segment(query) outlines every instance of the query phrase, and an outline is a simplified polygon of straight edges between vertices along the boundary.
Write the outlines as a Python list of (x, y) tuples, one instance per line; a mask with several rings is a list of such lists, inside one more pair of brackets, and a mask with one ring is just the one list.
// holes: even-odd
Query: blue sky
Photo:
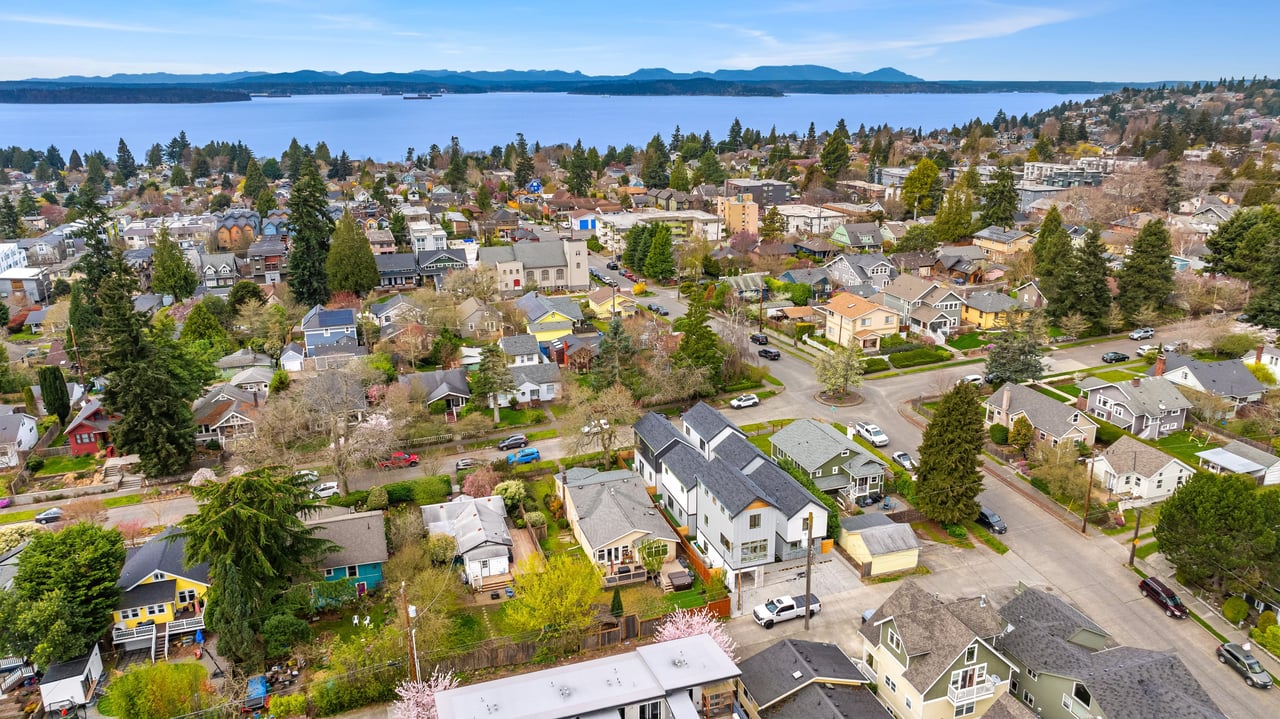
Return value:
[(591, 74), (624, 74), (643, 67), (665, 67), (678, 71), (748, 68), (764, 64), (820, 64), (848, 71), (892, 66), (929, 80), (966, 79), (1026, 80), (1055, 79), (1145, 81), (1280, 73), (1280, 54), (1273, 49), (1272, 34), (1280, 21), (1280, 3), (1257, 1), (1207, 4), (1183, 0), (738, 0), (734, 2), (512, 2), (508, 0), (449, 2), (381, 0), (225, 0), (201, 3), (143, 0), (61, 0), (51, 3), (0, 2), (0, 26), (8, 27), (0, 54), (0, 79), (163, 71), (181, 73), (299, 69), (389, 71), (445, 68), (459, 70), (539, 69), (579, 70)]

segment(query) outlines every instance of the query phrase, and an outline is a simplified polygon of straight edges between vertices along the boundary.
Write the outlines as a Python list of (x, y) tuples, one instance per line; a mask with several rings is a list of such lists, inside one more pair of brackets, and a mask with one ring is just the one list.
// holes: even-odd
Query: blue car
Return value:
[(507, 462), (512, 465), (527, 464), (540, 460), (540, 453), (538, 449), (530, 447), (526, 447), (512, 454), (507, 454)]

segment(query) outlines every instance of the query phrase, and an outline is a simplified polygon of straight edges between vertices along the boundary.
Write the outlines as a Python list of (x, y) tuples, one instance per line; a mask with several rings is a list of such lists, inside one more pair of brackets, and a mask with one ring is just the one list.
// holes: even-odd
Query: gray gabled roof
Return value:
[(515, 306), (524, 313), (529, 322), (536, 323), (549, 314), (556, 312), (574, 321), (579, 322), (583, 320), (580, 306), (574, 300), (564, 297), (548, 297), (535, 291), (527, 293), (515, 301)]
[(747, 478), (749, 491), (757, 497), (775, 507), (787, 517), (792, 517), (810, 505), (817, 504), (817, 500), (785, 470), (780, 467), (740, 434), (735, 433), (730, 435), (717, 446), (715, 452), (716, 457), (712, 464), (723, 461), (737, 468), (739, 473)]
[[(1167, 353), (1164, 373), (1168, 375), (1183, 368), (1187, 369), (1208, 392), (1215, 395), (1229, 397), (1245, 397), (1264, 392), (1266, 388), (1249, 370), (1240, 360), (1228, 360), (1212, 362), (1206, 362), (1175, 353)], [(1154, 366), (1146, 374), (1154, 375)]]
[(800, 419), (788, 425), (770, 437), (771, 444), (783, 452), (793, 461), (809, 473), (824, 466), (843, 452), (847, 452), (851, 455), (863, 452), (862, 448), (829, 425), (810, 419)]
[(448, 395), (452, 395), (469, 398), (471, 394), (467, 380), (466, 371), (460, 367), (446, 370), (439, 369), (428, 372), (422, 372), (405, 375), (401, 375), (398, 379), (400, 384), (408, 386), (412, 390), (421, 392), (427, 403), (433, 402)]
[(699, 402), (682, 414), (682, 419), (700, 438), (709, 441), (727, 428), (740, 431), (718, 411), (703, 402)]
[(1174, 411), (1191, 408), (1192, 404), (1177, 388), (1175, 384), (1164, 377), (1149, 377), (1141, 378), (1137, 386), (1130, 382), (1109, 382), (1096, 377), (1089, 377), (1079, 383), (1079, 388), (1085, 392), (1106, 387), (1112, 387), (1125, 398), (1123, 402), (1132, 413), (1158, 417), (1165, 411)]
[(836, 644), (785, 638), (745, 660), (739, 662), (742, 682), (762, 709), (808, 684), (830, 681), (867, 683), (868, 679)]
[(1009, 397), (1008, 416), (1012, 417), (1020, 413), (1024, 413), (1035, 429), (1044, 431), (1060, 439), (1075, 427), (1070, 420), (1072, 416), (1079, 415), (1086, 424), (1097, 424), (1085, 414), (1073, 406), (1064, 404), (1022, 385), (1014, 383), (1006, 383), (985, 402), (990, 408), (1001, 409), (1006, 393)]
[(139, 585), (131, 589), (122, 592), (115, 608), (119, 610), (151, 606), (175, 601), (177, 580), (169, 579), (168, 580), (154, 581)]
[(539, 363), (541, 364), (511, 366), (509, 369), (516, 388), (526, 384), (544, 385), (557, 383), (561, 379), (559, 366), (554, 363)]
[(479, 498), (474, 498), (463, 495), (449, 502), (421, 507), (424, 524), (430, 533), (443, 533), (455, 537), (457, 554), (463, 556), (475, 549), (496, 545), (510, 547), (513, 543), (505, 523), (506, 515), (505, 504), (501, 497), (494, 496)]
[(386, 562), (389, 556), (382, 510), (374, 510), (305, 520), (306, 527), (315, 529), (313, 537), (332, 542), (337, 546), (337, 550), (321, 558), (317, 563), (322, 568), (353, 566)]
[(380, 254), (375, 256), (375, 264), (380, 275), (392, 275), (396, 274), (409, 275), (416, 274), (418, 266), (415, 255), (407, 253), (401, 254)]
[(1018, 300), (1005, 294), (988, 291), (983, 291), (969, 295), (964, 301), (967, 306), (983, 312), (995, 313), (1008, 311), (1020, 306)]
[(633, 426), (636, 437), (655, 452), (659, 451), (671, 443), (684, 441), (678, 429), (664, 416), (651, 411), (641, 417)]
[(509, 356), (531, 355), (540, 353), (538, 340), (534, 335), (528, 334), (518, 334), (520, 335), (507, 336), (500, 338), (498, 344), (504, 353)]
[(1273, 454), (1244, 443), (1239, 441), (1232, 441), (1222, 447), (1222, 450), (1251, 461), (1264, 467), (1269, 468), (1280, 462), (1280, 458)]
[(919, 548), (919, 543), (912, 528), (908, 525), (895, 523), (874, 527), (863, 530), (859, 533), (870, 554), (874, 557)]
[(1144, 478), (1149, 478), (1172, 462), (1177, 462), (1194, 471), (1194, 469), (1177, 459), (1128, 435), (1124, 435), (1102, 453), (1116, 474), (1134, 473)]
[(168, 527), (161, 533), (152, 538), (142, 545), (129, 551), (116, 586), (126, 590), (133, 587), (156, 572), (163, 572), (169, 575), (180, 577), (203, 584), (209, 584), (209, 573), (207, 563), (200, 563), (189, 568), (184, 565), (185, 538), (178, 527)]
[(602, 547), (635, 530), (646, 533), (645, 539), (664, 539), (675, 542), (676, 536), (665, 520), (654, 507), (653, 502), (639, 477), (629, 472), (621, 477), (607, 477), (596, 479), (602, 474), (613, 475), (618, 473), (596, 473), (592, 476), (574, 472), (574, 481), (569, 481), (570, 475), (566, 475), (567, 490), (572, 500), (578, 526), (592, 547)]
[(660, 453), (661, 461), (666, 468), (681, 484), (687, 491), (695, 487), (700, 477), (704, 474), (709, 461), (695, 449), (683, 441), (676, 441), (670, 445), (666, 451)]

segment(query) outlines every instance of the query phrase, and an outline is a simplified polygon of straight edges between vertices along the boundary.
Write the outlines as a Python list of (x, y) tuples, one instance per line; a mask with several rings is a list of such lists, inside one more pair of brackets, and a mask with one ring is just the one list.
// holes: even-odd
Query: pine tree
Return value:
[(164, 151), (162, 146), (158, 143), (154, 143), (148, 150), (145, 159), (148, 167), (155, 168), (164, 163)]
[(943, 187), (939, 168), (930, 158), (922, 158), (904, 179), (902, 187), (901, 201), (909, 218), (914, 219), (922, 215), (933, 214), (942, 197)]
[(674, 190), (686, 192), (690, 189), (690, 176), (686, 166), (681, 160), (676, 160), (672, 166), (669, 182), (669, 186)]
[(264, 188), (256, 197), (254, 201), (254, 210), (258, 213), (261, 218), (265, 219), (271, 211), (278, 209), (278, 204), (274, 194), (270, 188)]
[(408, 222), (405, 216), (401, 213), (397, 211), (392, 214), (389, 228), (395, 240), (397, 252), (411, 250)]
[(675, 272), (672, 233), (669, 226), (661, 224), (654, 229), (646, 255), (643, 274), (647, 277), (660, 281), (667, 280), (674, 276)]
[(704, 183), (720, 186), (727, 178), (727, 174), (717, 154), (713, 150), (707, 150), (699, 159), (699, 169)]
[(710, 315), (706, 300), (696, 292), (690, 299), (686, 315), (673, 322), (673, 329), (683, 333), (676, 354), (677, 360), (692, 367), (706, 370), (711, 383), (718, 386), (721, 381), (723, 354), (718, 347), (717, 336), (710, 326)]
[(120, 138), (118, 145), (116, 165), (119, 176), (125, 181), (129, 180), (137, 175), (137, 167), (135, 159), (123, 138)]
[(18, 239), (24, 235), (19, 212), (7, 193), (0, 200), (0, 239)]
[(467, 165), (457, 137), (453, 136), (450, 143), (449, 164), (442, 178), (445, 185), (455, 192), (462, 191), (466, 186), (466, 179)]
[(836, 182), (848, 168), (850, 154), (848, 144), (843, 138), (836, 134), (831, 134), (822, 148), (819, 163), (825, 174), (828, 187), (834, 187)]
[(65, 378), (60, 367), (46, 366), (39, 369), (38, 376), (39, 384), (46, 414), (57, 417), (60, 423), (65, 427), (70, 411), (71, 404)]
[(1071, 278), (1073, 255), (1073, 249), (1070, 237), (1063, 227), (1061, 214), (1055, 204), (1049, 210), (1042, 224), (1036, 242), (1031, 248), (1036, 260), (1036, 270), (1040, 289), (1048, 301), (1049, 314), (1054, 317), (1059, 317), (1069, 311), (1064, 306), (1062, 294), (1071, 292)]
[(533, 177), (534, 171), (534, 163), (528, 153), (528, 146), (523, 134), (518, 132), (514, 155), (515, 165), (511, 168), (514, 174), (513, 180), (516, 189), (524, 190)]
[(780, 238), (786, 234), (787, 227), (786, 220), (775, 205), (766, 211), (760, 225), (760, 240), (771, 240)]
[(1000, 167), (993, 175), (994, 183), (986, 187), (984, 194), (984, 205), (981, 217), (981, 223), (985, 226), (1012, 227), (1018, 206), (1018, 197), (1015, 185), (1015, 179), (1011, 170), (1006, 167)]
[(68, 160), (67, 170), (78, 171), (83, 168), (83, 162), (81, 157), (77, 150), (73, 148)]
[(664, 188), (668, 186), (668, 176), (669, 154), (668, 150), (660, 135), (655, 134), (646, 147), (645, 158), (641, 168), (641, 178), (645, 186), (649, 188)]
[(185, 319), (179, 337), (180, 341), (185, 343), (189, 342), (204, 341), (216, 346), (223, 345), (227, 342), (227, 334), (225, 329), (206, 304), (202, 302), (195, 305)]
[(163, 295), (172, 295), (177, 303), (193, 296), (199, 282), (199, 278), (177, 245), (171, 238), (167, 226), (162, 224), (157, 234), (153, 262), (152, 290)]
[(328, 301), (330, 295), (325, 265), (334, 224), (327, 212), (326, 189), (314, 164), (307, 162), (299, 179), (292, 189), (288, 203), (291, 229), (291, 243), (288, 284), (296, 302), (306, 307), (322, 305)]
[(1118, 274), (1119, 304), (1122, 310), (1131, 317), (1145, 306), (1163, 307), (1174, 288), (1174, 269), (1171, 257), (1172, 251), (1169, 232), (1163, 221), (1156, 219), (1144, 225), (1135, 239), (1130, 252)]
[(262, 192), (268, 189), (268, 185), (266, 179), (263, 175), (259, 163), (252, 157), (248, 160), (242, 192), (242, 197), (257, 199)]
[(815, 124), (811, 122), (806, 133), (805, 138), (801, 146), (801, 153), (810, 158), (817, 150), (817, 137)]
[(365, 295), (379, 284), (379, 272), (368, 240), (363, 231), (349, 213), (345, 213), (336, 225), (326, 262), (329, 290), (334, 293), (351, 292), (359, 296)]
[(189, 186), (191, 182), (185, 170), (180, 166), (175, 166), (172, 170), (170, 177), (170, 186), (176, 188), (181, 188)]
[(943, 396), (925, 431), (919, 451), (920, 459), (914, 505), (928, 518), (947, 524), (957, 524), (974, 518), (980, 509), (976, 498), (982, 490), (982, 477), (978, 470), (980, 454), (983, 446), (983, 408), (976, 389), (970, 383), (961, 383)]
[(1007, 328), (996, 336), (987, 357), (984, 373), (993, 384), (1011, 382), (1018, 383), (1029, 380), (1040, 379), (1043, 375), (1043, 366), (1042, 355), (1034, 329), (1034, 319), (1029, 318)]
[(499, 396), (515, 391), (515, 383), (506, 361), (506, 357), (497, 345), (487, 345), (483, 348), (480, 362), (475, 372), (471, 374), (469, 382), (472, 395), (487, 398), (493, 410), (493, 419), (496, 426), (500, 421), (500, 411)]
[(1079, 247), (1074, 250), (1068, 273), (1061, 282), (1059, 296), (1056, 301), (1058, 317), (1077, 312), (1095, 324), (1099, 324), (1106, 316), (1111, 305), (1111, 295), (1109, 283), (1109, 268), (1106, 258), (1106, 249), (1101, 240), (1101, 232), (1095, 228), (1091, 230)]
[(591, 186), (591, 172), (587, 156), (580, 141), (575, 145), (570, 158), (566, 185), (570, 193), (576, 196), (586, 196)]
[(934, 223), (935, 233), (939, 242), (948, 243), (953, 242), (970, 234), (973, 222), (972, 217), (974, 202), (973, 192), (960, 181), (947, 191), (939, 208)]

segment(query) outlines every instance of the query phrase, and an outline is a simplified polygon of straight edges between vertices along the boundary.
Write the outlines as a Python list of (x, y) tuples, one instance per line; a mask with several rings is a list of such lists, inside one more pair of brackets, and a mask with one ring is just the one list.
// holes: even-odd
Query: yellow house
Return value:
[(113, 613), (114, 626), (113, 641), (127, 650), (150, 646), (154, 649), (167, 650), (168, 642), (157, 648), (155, 640), (203, 629), (205, 597), (210, 583), (207, 563), (186, 567), (184, 563), (185, 541), (176, 527), (170, 527), (141, 546), (130, 550), (117, 583), (122, 595)]
[(1033, 236), (1026, 232), (1019, 230), (1008, 230), (995, 226), (988, 226), (973, 235), (973, 245), (982, 249), (987, 258), (996, 263), (1007, 263), (1017, 254), (1030, 250), (1034, 240)]
[(865, 350), (878, 350), (882, 338), (899, 333), (899, 314), (888, 308), (853, 294), (842, 292), (831, 298), (827, 303), (816, 308), (825, 318), (825, 336), (830, 340), (845, 347), (858, 346)]
[(601, 287), (587, 295), (589, 307), (596, 313), (597, 318), (606, 319), (618, 316), (625, 318), (631, 317), (636, 313), (637, 303), (633, 297), (621, 293), (615, 288)]
[(988, 291), (982, 291), (971, 295), (965, 299), (961, 315), (962, 322), (986, 330), (1006, 327), (1028, 309), (1016, 299), (1005, 294)]
[(550, 342), (572, 334), (574, 326), (584, 321), (580, 306), (575, 299), (567, 297), (549, 297), (535, 291), (525, 294), (515, 302), (516, 307), (523, 312), (526, 318), (526, 328), (529, 333), (534, 335), (540, 343)]
[(840, 545), (853, 558), (863, 577), (887, 574), (914, 569), (917, 565), (919, 554), (919, 544), (910, 525), (894, 522), (884, 515), (872, 513), (841, 519)]
[(664, 564), (675, 560), (677, 540), (674, 532), (655, 507), (640, 477), (627, 470), (600, 472), (593, 469), (576, 467), (569, 469), (556, 480), (565, 504), (565, 515), (575, 536), (585, 552), (600, 567), (606, 585), (643, 581), (647, 575), (645, 560), (661, 558)]

